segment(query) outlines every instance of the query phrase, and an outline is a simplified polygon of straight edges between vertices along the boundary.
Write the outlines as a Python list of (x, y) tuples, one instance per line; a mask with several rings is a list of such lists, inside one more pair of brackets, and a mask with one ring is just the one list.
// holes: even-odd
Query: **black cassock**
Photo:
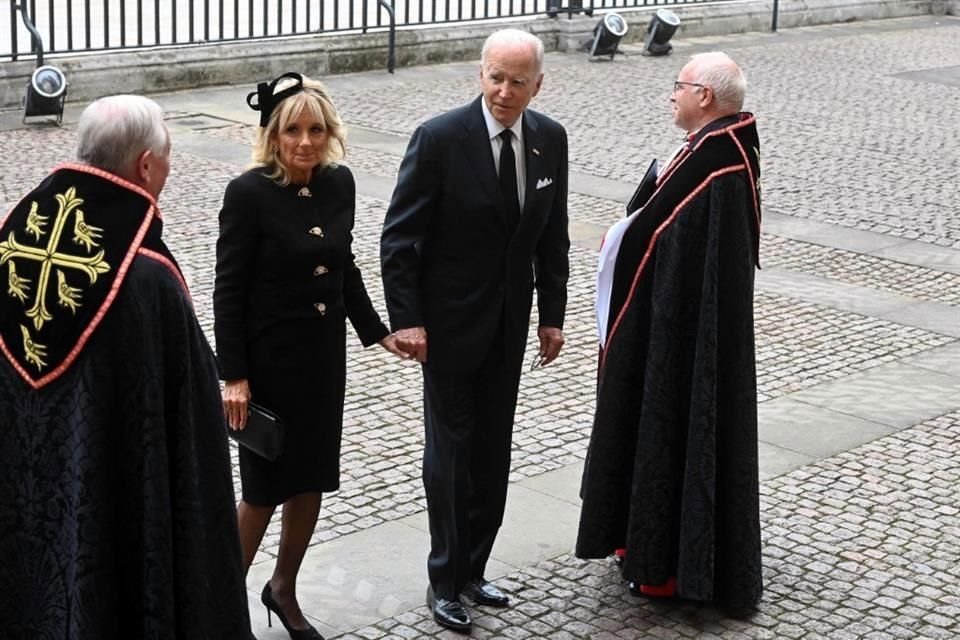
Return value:
[(161, 239), (161, 222), (153, 198), (116, 178), (77, 165), (57, 169), (15, 208), (0, 231), (0, 268), (7, 283), (0, 293), (0, 446), (0, 633), (10, 639), (249, 638), (250, 630), (225, 427), (213, 355), (200, 329), (180, 272)]
[(659, 177), (655, 194), (627, 228), (616, 253), (605, 328), (606, 338), (600, 361), (596, 411), (581, 491), (583, 502), (576, 556), (600, 559), (625, 546), (623, 577), (641, 584), (660, 586), (675, 576), (678, 596), (730, 606), (751, 606), (759, 600), (762, 591), (759, 519), (756, 390), (753, 321), (753, 285), (759, 238), (759, 144), (753, 115), (740, 114), (713, 122), (692, 137)]

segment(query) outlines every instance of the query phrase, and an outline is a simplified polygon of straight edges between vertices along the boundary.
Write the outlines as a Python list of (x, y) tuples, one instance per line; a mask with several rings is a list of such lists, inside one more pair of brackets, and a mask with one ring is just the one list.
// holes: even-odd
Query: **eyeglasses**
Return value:
[(699, 83), (687, 82), (679, 81), (675, 81), (673, 85), (673, 92), (675, 93), (680, 92), (683, 86), (691, 86), (705, 89), (706, 85)]
[(535, 351), (531, 363), (529, 370), (531, 372), (538, 368), (543, 367), (545, 358), (539, 351)]

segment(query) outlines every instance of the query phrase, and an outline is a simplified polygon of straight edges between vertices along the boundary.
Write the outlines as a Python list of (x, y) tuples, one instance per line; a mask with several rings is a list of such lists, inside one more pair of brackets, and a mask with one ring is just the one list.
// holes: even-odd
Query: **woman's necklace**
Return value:
[(303, 186), (297, 193), (298, 197), (304, 197), (308, 198), (312, 197), (312, 194), (310, 190), (307, 186)]

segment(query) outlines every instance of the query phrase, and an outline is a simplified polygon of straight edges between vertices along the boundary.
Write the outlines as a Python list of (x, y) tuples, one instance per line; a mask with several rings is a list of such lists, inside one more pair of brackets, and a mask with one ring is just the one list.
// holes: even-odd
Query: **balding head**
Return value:
[(720, 52), (710, 52), (693, 55), (691, 59), (696, 82), (706, 85), (712, 89), (717, 105), (717, 109), (724, 112), (723, 115), (730, 115), (738, 112), (742, 109), (746, 90), (746, 80), (744, 74), (738, 66), (727, 54)]
[(694, 55), (679, 73), (671, 99), (674, 109), (674, 117), (676, 125), (689, 132), (694, 132), (713, 120), (738, 113), (742, 109), (746, 88), (746, 80), (741, 70), (731, 58), (722, 52), (712, 52)]

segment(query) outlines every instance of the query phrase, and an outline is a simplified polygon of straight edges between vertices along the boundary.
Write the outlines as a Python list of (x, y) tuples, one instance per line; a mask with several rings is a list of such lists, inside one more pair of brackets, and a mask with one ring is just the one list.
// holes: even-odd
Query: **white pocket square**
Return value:
[(536, 189), (542, 189), (552, 184), (553, 180), (549, 178), (542, 178), (537, 181), (536, 185)]

